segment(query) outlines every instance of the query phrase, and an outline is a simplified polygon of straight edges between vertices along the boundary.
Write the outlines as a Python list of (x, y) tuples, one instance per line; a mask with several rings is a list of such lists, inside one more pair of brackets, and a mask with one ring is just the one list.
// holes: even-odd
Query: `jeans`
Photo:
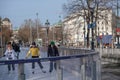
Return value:
[(55, 71), (57, 66), (56, 65), (56, 61), (50, 61), (50, 67), (49, 72), (52, 72), (53, 68), (54, 65)]
[[(42, 62), (37, 62), (40, 68), (43, 69), (43, 67), (41, 63)], [(32, 69), (36, 68), (35, 67), (35, 62), (33, 62), (32, 65)], [(39, 56), (32, 56), (32, 58), (39, 58)]]
[(12, 66), (12, 70), (16, 70), (15, 69), (15, 65), (13, 64), (8, 64), (8, 71), (10, 71), (11, 70), (11, 66)]

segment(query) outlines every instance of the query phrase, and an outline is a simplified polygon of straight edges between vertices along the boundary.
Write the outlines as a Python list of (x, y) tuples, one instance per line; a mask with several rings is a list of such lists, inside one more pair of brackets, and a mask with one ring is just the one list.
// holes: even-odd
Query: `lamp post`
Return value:
[(49, 24), (48, 18), (45, 23), (46, 29), (46, 39), (48, 40), (46, 40), (48, 44), (49, 39), (48, 41), (49, 37), (48, 39), (49, 28), (50, 22)]
[(61, 44), (63, 45), (64, 41), (63, 43), (64, 40), (63, 39), (63, 33), (64, 31), (63, 27), (64, 25), (62, 19), (61, 21), (61, 16), (59, 16), (60, 20), (59, 22), (61, 26), (61, 42), (62, 40)]
[(31, 23), (31, 19), (29, 19), (29, 23), (30, 31), (30, 43), (32, 43), (32, 30)]
[[(119, 5), (118, 0), (117, 1), (117, 18), (119, 15)], [(119, 44), (119, 33), (117, 36), (117, 44)], [(118, 27), (118, 18), (117, 20), (117, 29)]]
[(0, 31), (1, 35), (0, 33), (1, 39), (1, 44), (0, 42), (2, 48), (2, 18), (0, 16)]
[(38, 13), (36, 13), (37, 18), (36, 22), (37, 32), (37, 39), (39, 39), (39, 33), (38, 22)]
[(94, 31), (93, 24), (93, 20), (94, 8), (92, 8), (90, 9), (91, 17), (91, 25), (92, 23), (91, 27), (92, 31), (91, 29), (92, 38), (91, 45), (91, 49), (94, 50)]
[(86, 33), (85, 24), (85, 14), (84, 17), (84, 29), (83, 27), (84, 35), (84, 49), (86, 47), (85, 42), (86, 44), (85, 39), (86, 41), (85, 36), (85, 31)]
[(1, 40), (0, 44), (2, 51), (1, 49), (2, 56), (3, 54), (3, 35), (2, 31), (3, 33), (2, 29), (3, 25), (2, 18), (0, 16), (0, 42)]
[(52, 29), (53, 35), (53, 40), (55, 40), (55, 30), (54, 32), (55, 27), (55, 25)]

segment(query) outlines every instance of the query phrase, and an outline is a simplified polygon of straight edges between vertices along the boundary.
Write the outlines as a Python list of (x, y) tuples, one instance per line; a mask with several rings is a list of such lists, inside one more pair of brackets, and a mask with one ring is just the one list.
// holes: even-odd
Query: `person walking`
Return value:
[(14, 40), (12, 46), (17, 55), (17, 59), (19, 59), (20, 48), (19, 43), (15, 43)]
[[(59, 54), (57, 46), (56, 46), (54, 41), (51, 41), (50, 45), (48, 45), (48, 50), (47, 54), (48, 52), (48, 57), (49, 57), (59, 56)], [(51, 73), (53, 70), (53, 65), (56, 71), (56, 61), (50, 61), (50, 67), (49, 72)]]
[[(27, 59), (28, 57), (31, 53), (32, 58), (34, 59), (35, 58), (39, 58), (40, 54), (39, 53), (39, 48), (37, 47), (35, 42), (33, 42), (32, 45), (29, 50), (26, 56)], [(42, 62), (37, 62), (43, 73), (47, 73), (45, 72), (47, 71), (43, 70), (43, 67), (41, 63)], [(32, 65), (32, 69), (33, 69), (32, 73), (34, 74), (35, 63), (33, 61)]]
[[(11, 42), (8, 42), (7, 44), (7, 48), (4, 54), (4, 56), (5, 56), (7, 60), (14, 60), (15, 58), (15, 54), (14, 56), (15, 53), (13, 49), (12, 48)], [(15, 69), (15, 65), (13, 64), (8, 64), (8, 74), (10, 71), (12, 66), (13, 72)]]

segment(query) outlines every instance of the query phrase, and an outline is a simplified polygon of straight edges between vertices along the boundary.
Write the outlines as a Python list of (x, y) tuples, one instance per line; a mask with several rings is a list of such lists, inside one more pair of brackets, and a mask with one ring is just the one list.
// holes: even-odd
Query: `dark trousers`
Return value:
[(15, 69), (15, 65), (13, 64), (9, 64), (8, 67), (8, 71), (10, 71), (11, 69), (12, 66), (12, 70), (16, 70)]
[[(43, 67), (40, 61), (38, 62), (37, 62), (40, 68), (42, 69)], [(33, 62), (32, 65), (32, 69), (36, 68), (35, 67), (35, 62)], [(32, 56), (32, 58), (39, 58), (39, 56)]]
[(49, 72), (52, 72), (54, 66), (55, 71), (57, 66), (56, 65), (56, 61), (50, 61), (50, 67)]
[(16, 52), (17, 56), (17, 59), (19, 59), (19, 52)]

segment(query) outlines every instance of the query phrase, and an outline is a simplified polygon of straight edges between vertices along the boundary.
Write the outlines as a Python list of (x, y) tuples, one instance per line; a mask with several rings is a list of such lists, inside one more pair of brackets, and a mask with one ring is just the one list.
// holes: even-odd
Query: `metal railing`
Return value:
[(120, 49), (112, 48), (96, 48), (96, 51), (99, 51), (100, 55), (100, 56), (103, 62), (104, 61), (110, 63), (119, 63), (120, 61)]
[(29, 63), (42, 61), (43, 62), (52, 61), (56, 61), (57, 65), (57, 80), (64, 80), (65, 77), (64, 74), (66, 70), (67, 72), (71, 73), (76, 76), (78, 80), (101, 80), (101, 66), (100, 66), (101, 64), (99, 54), (98, 52), (94, 52), (89, 50), (86, 50), (85, 53), (81, 52), (79, 52), (83, 50), (75, 49), (69, 49), (65, 48), (67, 49), (61, 49), (60, 52), (62, 53), (61, 56), (56, 57), (42, 58), (32, 59), (28, 59), (12, 60), (8, 61), (6, 60), (2, 60), (0, 61), (0, 65), (14, 64), (18, 64), (18, 80), (24, 80), (26, 79), (25, 75), (24, 64)]

